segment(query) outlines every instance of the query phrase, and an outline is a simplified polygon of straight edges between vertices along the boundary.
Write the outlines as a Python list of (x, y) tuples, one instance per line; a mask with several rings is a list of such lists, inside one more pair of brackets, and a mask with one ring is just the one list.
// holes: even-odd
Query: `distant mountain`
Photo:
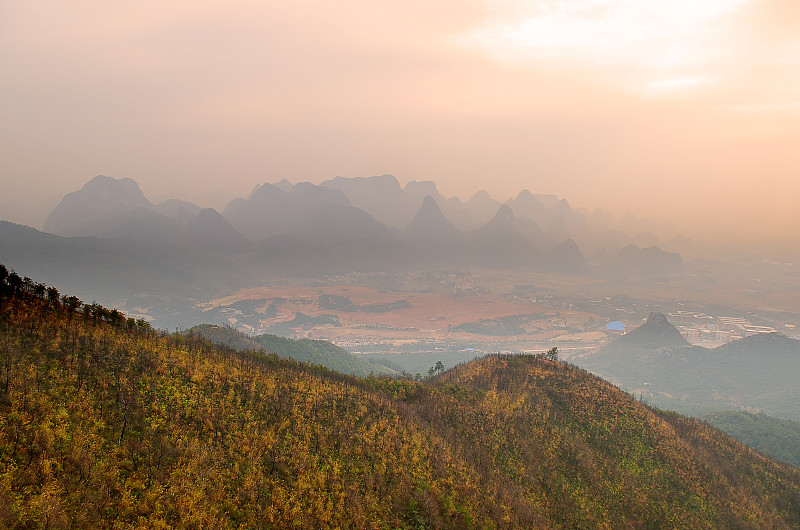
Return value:
[(64, 236), (81, 235), (102, 235), (104, 228), (102, 220), (139, 208), (149, 208), (153, 206), (146, 198), (135, 181), (129, 178), (117, 179), (110, 177), (99, 175), (92, 179), (79, 190), (66, 195), (46, 219), (44, 225), (44, 231)]
[(453, 221), (456, 226), (463, 230), (475, 230), (479, 228), (492, 220), (502, 205), (490, 196), (486, 190), (480, 190), (467, 200), (463, 205), (459, 202), (448, 202), (445, 206), (443, 210), (446, 216)]
[[(356, 179), (334, 178), (319, 186), (305, 182), (294, 184), (285, 181), (257, 186), (247, 198), (232, 199), (221, 214), (175, 198), (156, 205), (150, 203), (133, 180), (97, 176), (78, 191), (68, 194), (52, 212), (47, 227), (75, 237), (63, 239), (41, 237), (40, 233), (5, 226), (5, 238), (31, 237), (16, 245), (5, 244), (9, 261), (72, 279), (70, 284), (86, 296), (98, 296), (116, 273), (130, 279), (130, 290), (145, 286), (171, 286), (183, 294), (235, 285), (251, 285), (268, 277), (415, 270), (450, 268), (525, 269), (556, 274), (595, 274), (595, 254), (589, 269), (586, 250), (597, 243), (557, 237), (585, 233), (585, 216), (559, 197), (522, 192), (504, 206), (482, 190), (465, 203), (456, 198), (444, 199), (431, 181), (409, 182), (404, 187), (391, 175)], [(607, 268), (612, 274), (663, 277), (683, 264), (680, 256), (652, 248), (629, 247), (616, 258), (606, 253)], [(64, 260), (75, 274), (65, 275), (55, 270), (53, 260)], [(537, 219), (514, 213), (515, 209)]]
[(426, 197), (430, 195), (438, 204), (442, 204), (446, 201), (438, 191), (434, 182), (430, 181), (410, 181), (403, 187), (393, 175), (380, 175), (380, 176), (347, 178), (339, 177), (325, 181), (320, 185), (333, 189), (338, 190), (345, 194), (352, 205), (362, 209), (374, 218), (391, 229), (402, 230), (409, 225)]
[(178, 199), (169, 199), (151, 208), (156, 213), (169, 217), (180, 217), (196, 215), (202, 208), (193, 203)]
[(739, 410), (762, 411), (772, 416), (800, 421), (800, 342), (778, 333), (759, 334), (712, 349), (690, 346), (664, 316), (654, 313), (648, 319), (647, 323), (601, 348), (576, 360), (579, 365), (615, 382), (627, 391), (644, 396), (658, 406), (693, 415), (698, 415), (721, 410)]
[(575, 241), (570, 239), (567, 239), (545, 254), (543, 258), (543, 269), (552, 272), (566, 274), (585, 274), (589, 271), (589, 267), (583, 254)]
[(630, 351), (641, 350), (659, 350), (665, 348), (679, 348), (691, 345), (668, 320), (664, 314), (652, 311), (643, 325), (634, 329), (629, 333), (618, 338), (613, 344), (615, 350), (625, 349)]
[(616, 267), (616, 272), (627, 274), (634, 273), (643, 274), (649, 276), (658, 276), (683, 272), (683, 260), (679, 254), (664, 251), (656, 246), (645, 248), (640, 248), (635, 245), (629, 244), (618, 253), (614, 267)]
[(413, 220), (400, 236), (402, 240), (410, 250), (410, 258), (416, 260), (415, 265), (422, 267), (444, 267), (464, 265), (468, 263), (470, 249), (464, 233), (445, 217), (436, 201), (429, 194), (424, 200), (419, 210)]
[(426, 195), (419, 210), (410, 224), (404, 231), (404, 236), (409, 239), (417, 241), (428, 240), (437, 240), (439, 241), (460, 236), (460, 231), (443, 214), (440, 207), (430, 195)]
[[(406, 231), (422, 207), (426, 197), (431, 197), (444, 217), (459, 231), (472, 232), (480, 231), (493, 220), (502, 205), (484, 190), (477, 191), (465, 204), (457, 198), (443, 198), (432, 181), (411, 181), (403, 187), (392, 174), (364, 178), (333, 178), (317, 186), (304, 181), (293, 185), (285, 179), (273, 184), (266, 183), (256, 187), (248, 197), (232, 199), (221, 214), (243, 237), (258, 243), (271, 237), (304, 235), (303, 224), (321, 209), (331, 204), (360, 208), (395, 234)], [(553, 195), (534, 194), (523, 189), (516, 197), (505, 202), (512, 212), (515, 231), (540, 251), (551, 251), (565, 240), (572, 239), (585, 254), (600, 256), (611, 273), (659, 276), (682, 271), (680, 255), (665, 252), (656, 247), (657, 235), (641, 230), (633, 237), (615, 228), (622, 225), (655, 228), (652, 224), (628, 215), (622, 224), (600, 210), (593, 214), (572, 208), (568, 202)], [(132, 217), (141, 223), (158, 224), (158, 217), (145, 222), (143, 213), (129, 214), (132, 210), (147, 210), (159, 215), (185, 221), (200, 212), (200, 206), (174, 198), (157, 205), (150, 203), (133, 180), (96, 176), (80, 190), (67, 195), (48, 217), (44, 230), (67, 236), (109, 236)], [(643, 249), (630, 244), (654, 244)], [(611, 260), (604, 258), (618, 252), (618, 256)]]
[(250, 247), (248, 242), (220, 213), (213, 209), (208, 208), (199, 210), (195, 215), (188, 218), (183, 227), (183, 232), (186, 240), (195, 245), (207, 251), (218, 253), (233, 253), (249, 251)]
[(512, 210), (517, 217), (526, 217), (538, 224), (545, 224), (549, 222), (549, 209), (541, 202), (529, 190), (524, 189), (517, 194), (516, 198), (509, 199), (506, 203)]
[(287, 192), (276, 186), (267, 183), (255, 189), (247, 199), (238, 198), (231, 201), (222, 213), (223, 217), (244, 236), (253, 241), (262, 241), (269, 237), (279, 235), (297, 235), (306, 222), (327, 205), (350, 206), (350, 202), (342, 192), (325, 187), (303, 182), (295, 185)]
[(377, 270), (400, 270), (407, 264), (407, 250), (397, 241), (388, 228), (359, 208), (330, 203), (320, 208), (317, 212), (301, 223), (298, 234), (306, 240), (325, 248), (330, 253), (334, 263), (341, 263), (346, 270), (368, 271)]
[(536, 247), (542, 250), (552, 250), (557, 246), (558, 240), (551, 235), (545, 232), (536, 222), (529, 218), (525, 217), (520, 217), (515, 214), (513, 222), (516, 230)]
[(202, 209), (193, 203), (177, 199), (170, 199), (155, 206), (147, 200), (136, 182), (129, 178), (117, 179), (100, 175), (91, 180), (81, 189), (66, 195), (46, 220), (44, 231), (68, 237), (81, 236), (112, 238), (122, 237), (143, 240), (153, 237), (163, 239), (171, 237), (178, 238), (182, 226), (192, 224)]
[(388, 226), (399, 228), (406, 225), (409, 217), (414, 214), (409, 210), (415, 206), (409, 204), (397, 179), (391, 175), (379, 175), (381, 176), (346, 178), (338, 177), (322, 182), (321, 186), (343, 193), (348, 199), (350, 204), (363, 210), (379, 221)]
[(101, 238), (66, 238), (42, 232), (31, 228), (0, 221), (0, 254), (7, 265), (40, 277), (48, 277), (60, 289), (68, 289), (88, 299), (107, 299), (113, 291), (117, 297), (146, 291), (167, 292), (182, 294), (193, 291), (198, 287), (196, 273), (180, 254), (163, 252), (143, 252), (141, 248), (124, 241)]
[(538, 268), (541, 264), (542, 252), (538, 249), (516, 229), (514, 213), (508, 205), (501, 205), (494, 216), (488, 223), (466, 235), (469, 247), (472, 252), (469, 261), (481, 267), (494, 268)]

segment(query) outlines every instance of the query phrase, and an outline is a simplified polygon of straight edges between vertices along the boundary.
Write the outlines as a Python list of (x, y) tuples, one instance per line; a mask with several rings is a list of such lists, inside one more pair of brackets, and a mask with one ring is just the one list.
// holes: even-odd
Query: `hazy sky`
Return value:
[(77, 189), (96, 174), (135, 178), (151, 200), (186, 189), (188, 197), (203, 201), (247, 193), (258, 183), (282, 179), (318, 182), (337, 175), (350, 177), (392, 173), (401, 181), (435, 180), (444, 194), (467, 198), (482, 187), (502, 201), (524, 188), (567, 198), (573, 205), (648, 216), (743, 238), (783, 230), (798, 242), (800, 186), (800, 2), (796, 0), (574, 0), (552, 1), (484, 0), (364, 0), (268, 2), (239, 0), (143, 1), (28, 0), (0, 3), (0, 203), (32, 204)]

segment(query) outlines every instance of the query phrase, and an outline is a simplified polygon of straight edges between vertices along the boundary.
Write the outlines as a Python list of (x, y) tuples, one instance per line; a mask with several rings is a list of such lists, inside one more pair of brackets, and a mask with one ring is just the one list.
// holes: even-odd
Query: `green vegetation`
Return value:
[(317, 326), (330, 325), (336, 327), (341, 327), (338, 316), (330, 314), (324, 314), (316, 316), (307, 315), (301, 312), (297, 312), (294, 319), (271, 326), (268, 331), (278, 334), (294, 334), (294, 328), (300, 328), (306, 330), (310, 330)]
[(95, 304), (86, 304), (0, 270), (0, 527), (15, 528), (260, 528), (499, 528), (625, 528), (783, 528), (800, 526), (800, 471), (762, 457), (706, 423), (654, 410), (583, 370), (538, 356), (488, 357), (439, 374), (426, 383), (387, 377), (361, 379), (269, 354), (237, 351), (213, 344), (197, 335), (169, 335)]
[(213, 343), (229, 347), (230, 348), (241, 351), (251, 350), (256, 351), (260, 350), (263, 346), (248, 336), (231, 328), (209, 324), (204, 324), (193, 327), (186, 334), (189, 338), (193, 335), (199, 335)]
[(396, 372), (389, 367), (364, 360), (327, 341), (306, 339), (295, 340), (269, 334), (262, 334), (250, 339), (269, 352), (274, 352), (282, 357), (317, 365), (321, 365), (341, 373), (362, 376), (367, 376), (371, 374), (395, 374)]
[(328, 294), (322, 295), (318, 298), (319, 306), (324, 309), (341, 311), (346, 312), (354, 312), (359, 311), (371, 313), (379, 313), (395, 311), (412, 307), (410, 303), (404, 299), (386, 303), (379, 303), (363, 305), (354, 304), (349, 298), (341, 295)]
[(228, 327), (205, 324), (193, 328), (186, 334), (189, 338), (196, 334), (215, 344), (226, 346), (239, 351), (260, 351), (277, 354), (281, 357), (321, 366), (349, 375), (366, 376), (373, 374), (397, 374), (395, 370), (388, 366), (366, 361), (327, 341), (306, 339), (296, 340), (268, 334), (251, 337)]
[(800, 468), (800, 422), (775, 418), (762, 413), (756, 414), (740, 411), (725, 411), (705, 415), (703, 419), (749, 446), (776, 459)]
[(453, 327), (452, 332), (464, 332), (492, 336), (502, 336), (523, 335), (527, 332), (521, 326), (530, 320), (531, 315), (511, 315), (493, 319), (485, 319), (470, 323), (465, 323)]

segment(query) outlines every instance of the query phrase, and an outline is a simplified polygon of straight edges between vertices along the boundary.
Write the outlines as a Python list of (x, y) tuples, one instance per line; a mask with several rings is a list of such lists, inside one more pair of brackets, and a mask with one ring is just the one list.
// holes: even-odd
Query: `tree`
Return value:
[(55, 307), (59, 307), (60, 294), (57, 288), (53, 287), (49, 287), (47, 290), (47, 298)]
[(558, 349), (557, 347), (553, 347), (549, 349), (545, 355), (545, 358), (552, 361), (558, 361)]
[(77, 297), (73, 295), (74, 296), (67, 296), (63, 298), (63, 305), (67, 308), (69, 312), (74, 312), (78, 310), (82, 305), (82, 301)]
[(435, 365), (435, 370), (437, 374), (438, 374), (442, 373), (445, 369), (444, 365), (443, 365), (442, 361), (438, 360), (437, 361)]

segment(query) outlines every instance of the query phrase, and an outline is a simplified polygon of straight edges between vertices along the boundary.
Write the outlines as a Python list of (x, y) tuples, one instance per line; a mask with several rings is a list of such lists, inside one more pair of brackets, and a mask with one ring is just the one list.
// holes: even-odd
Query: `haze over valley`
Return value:
[(553, 528), (791, 528), (800, 526), (800, 116), (800, 4), (794, 0), (590, 0), (294, 3), (221, 2), (92, 5), (35, 0), (0, 6), (0, 279), (0, 528), (146, 527)]
[(221, 212), (178, 199), (152, 204), (134, 180), (98, 176), (64, 197), (45, 220), (44, 232), (5, 222), (0, 233), (0, 249), (8, 265), (49, 279), (60, 288), (113, 307), (165, 329), (187, 329), (202, 323), (229, 326), (250, 335), (270, 333), (284, 336), (327, 339), (355, 353), (374, 355), (412, 373), (443, 355), (449, 365), (486, 353), (543, 351), (556, 344), (567, 358), (588, 353), (641, 324), (652, 310), (670, 314), (687, 338), (697, 345), (716, 346), (759, 332), (779, 331), (794, 337), (800, 318), (797, 294), (800, 266), (726, 254), (712, 260), (695, 251), (691, 238), (629, 215), (620, 219), (572, 208), (567, 200), (523, 190), (503, 205), (482, 191), (466, 202), (441, 196), (434, 181), (412, 182), (402, 187), (394, 176), (387, 175), (364, 178), (334, 178), (320, 184), (279, 182), (258, 185), (248, 197), (233, 198)]

